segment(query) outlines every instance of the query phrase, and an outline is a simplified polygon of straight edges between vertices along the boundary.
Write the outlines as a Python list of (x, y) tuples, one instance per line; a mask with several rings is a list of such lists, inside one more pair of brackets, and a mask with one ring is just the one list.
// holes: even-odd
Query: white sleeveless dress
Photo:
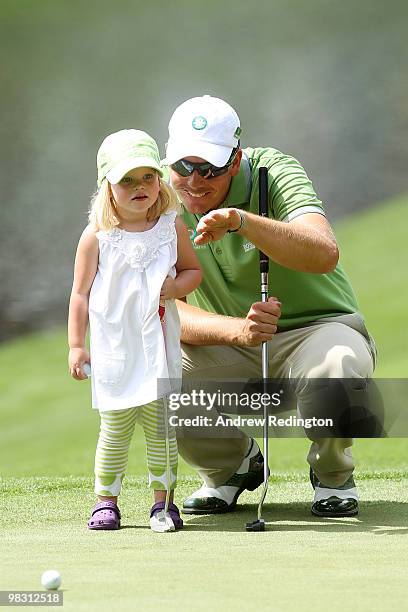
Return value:
[(161, 288), (166, 276), (176, 277), (175, 265), (177, 258), (177, 238), (175, 226), (176, 213), (172, 211), (160, 216), (155, 226), (145, 232), (129, 232), (118, 228), (108, 231), (101, 231), (96, 234), (99, 242), (99, 260), (97, 272), (91, 289), (89, 301), (90, 344), (92, 371), (92, 406), (100, 411), (123, 409), (143, 405), (162, 397), (172, 391), (179, 391), (182, 371), (180, 343), (180, 325), (175, 300), (167, 300), (165, 304), (166, 339), (164, 337), (158, 312)]

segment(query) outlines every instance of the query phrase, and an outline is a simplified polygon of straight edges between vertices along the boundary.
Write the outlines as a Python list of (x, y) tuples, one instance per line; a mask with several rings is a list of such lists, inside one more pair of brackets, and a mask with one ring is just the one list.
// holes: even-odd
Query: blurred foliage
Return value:
[(407, 164), (408, 158), (408, 82), (406, 78), (408, 6), (404, 0), (366, 0), (337, 2), (330, 0), (257, 1), (252, 3), (206, 1), (201, 4), (179, 0), (150, 3), (133, 0), (108, 1), (50, 0), (1, 0), (0, 13), (2, 112), (0, 167), (6, 213), (0, 245), (0, 338), (64, 320), (72, 274), (72, 261), (78, 237), (85, 224), (89, 198), (95, 187), (95, 153), (104, 135), (125, 127), (139, 127), (153, 133), (164, 153), (168, 120), (175, 107), (187, 97), (208, 93), (225, 98), (238, 110), (243, 126), (243, 145), (270, 145), (297, 156), (305, 166), (331, 218), (337, 218), (408, 188)]

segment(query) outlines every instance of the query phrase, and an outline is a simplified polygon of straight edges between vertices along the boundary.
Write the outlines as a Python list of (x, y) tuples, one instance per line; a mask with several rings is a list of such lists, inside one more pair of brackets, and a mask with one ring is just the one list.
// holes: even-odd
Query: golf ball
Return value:
[(87, 362), (85, 362), (82, 367), (85, 375), (89, 378), (91, 375), (91, 367), (89, 363)]
[(55, 590), (59, 588), (61, 584), (61, 576), (57, 570), (47, 570), (42, 574), (41, 578), (41, 582), (42, 586), (49, 590)]

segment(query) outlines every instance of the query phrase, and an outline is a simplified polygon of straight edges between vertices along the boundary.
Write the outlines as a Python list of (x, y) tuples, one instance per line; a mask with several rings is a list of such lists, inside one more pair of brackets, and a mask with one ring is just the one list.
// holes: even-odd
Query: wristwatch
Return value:
[(236, 208), (235, 210), (236, 210), (240, 217), (240, 224), (238, 228), (233, 230), (227, 230), (227, 233), (234, 233), (242, 229), (244, 225), (245, 221), (245, 219), (244, 212), (240, 209)]

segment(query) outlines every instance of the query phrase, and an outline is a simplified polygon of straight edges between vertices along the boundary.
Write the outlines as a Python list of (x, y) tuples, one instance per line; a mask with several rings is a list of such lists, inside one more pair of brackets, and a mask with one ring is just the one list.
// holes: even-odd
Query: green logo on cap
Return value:
[(192, 127), (197, 130), (201, 130), (205, 128), (206, 127), (208, 123), (205, 117), (201, 116), (196, 116), (192, 121)]

